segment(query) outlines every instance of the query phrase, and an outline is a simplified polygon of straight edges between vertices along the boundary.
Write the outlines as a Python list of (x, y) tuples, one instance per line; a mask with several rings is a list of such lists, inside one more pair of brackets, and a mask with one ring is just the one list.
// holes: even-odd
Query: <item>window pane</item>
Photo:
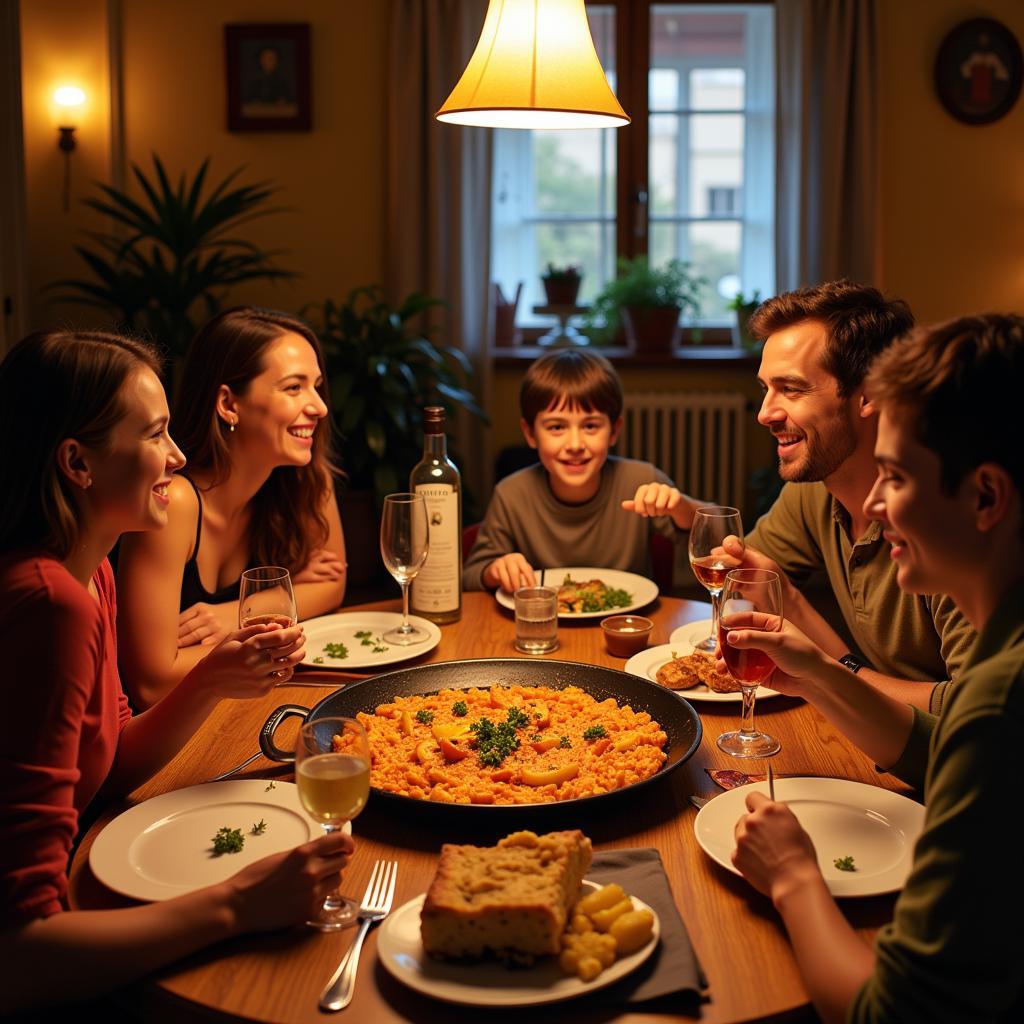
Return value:
[(650, 222), (648, 245), (652, 263), (675, 257), (692, 262), (694, 271), (710, 279), (703, 293), (703, 322), (725, 324), (733, 319), (727, 303), (737, 290), (770, 294), (774, 289), (774, 114), (773, 9), (768, 5), (718, 4), (652, 4), (650, 21), (652, 65), (648, 76)]
[(693, 271), (707, 278), (708, 282), (701, 290), (702, 321), (719, 322), (729, 319), (728, 302), (735, 290), (735, 281), (740, 273), (741, 222), (737, 221), (695, 222), (684, 223), (656, 221), (651, 224), (650, 243), (650, 257), (652, 264), (663, 264), (673, 257), (691, 262)]
[[(578, 302), (585, 303), (592, 301), (603, 283), (614, 272), (615, 242), (615, 228), (614, 219), (603, 223), (542, 223), (536, 225), (534, 235), (536, 242), (535, 265), (543, 270), (549, 262), (560, 265), (571, 263), (581, 266), (583, 277)], [(536, 300), (530, 301), (544, 302), (543, 288), (538, 282)]]

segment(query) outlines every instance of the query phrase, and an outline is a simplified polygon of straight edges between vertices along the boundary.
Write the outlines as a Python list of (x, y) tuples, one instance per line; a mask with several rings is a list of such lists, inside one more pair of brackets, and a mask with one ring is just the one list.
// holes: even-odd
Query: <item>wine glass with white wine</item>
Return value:
[[(295, 774), (300, 800), (307, 813), (328, 833), (337, 831), (359, 814), (368, 800), (370, 779), (370, 752), (366, 733), (359, 720), (343, 717), (326, 717), (305, 723), (299, 730), (295, 755)], [(358, 902), (337, 892), (326, 897), (318, 917), (307, 922), (310, 926), (323, 930), (337, 930), (355, 921), (358, 915)]]
[(383, 639), (390, 644), (411, 645), (424, 642), (431, 636), (427, 631), (409, 622), (409, 586), (426, 561), (429, 544), (427, 508), (423, 495), (415, 493), (397, 493), (385, 496), (380, 533), (381, 554), (386, 567), (402, 588), (403, 602), (402, 624), (383, 634)]
[(727, 572), (739, 565), (739, 561), (725, 553), (722, 543), (727, 536), (734, 535), (743, 539), (741, 513), (735, 508), (724, 506), (705, 506), (697, 509), (691, 527), (689, 541), (689, 556), (691, 567), (698, 580), (710, 593), (713, 613), (711, 634), (707, 637), (693, 641), (695, 650), (713, 654), (716, 648), (720, 611), (720, 597)]

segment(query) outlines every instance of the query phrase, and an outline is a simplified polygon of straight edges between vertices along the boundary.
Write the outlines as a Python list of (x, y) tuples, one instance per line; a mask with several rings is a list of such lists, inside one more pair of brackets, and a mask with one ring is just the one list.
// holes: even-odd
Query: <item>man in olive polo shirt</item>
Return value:
[[(918, 707), (939, 712), (949, 681), (962, 663), (976, 636), (949, 596), (905, 594), (896, 583), (896, 566), (879, 522), (868, 519), (863, 506), (878, 474), (873, 454), (877, 431), (877, 413), (863, 389), (864, 377), (873, 358), (913, 325), (912, 313), (902, 300), (886, 300), (878, 290), (842, 280), (779, 295), (761, 305), (750, 320), (751, 333), (765, 340), (759, 375), (765, 395), (758, 419), (776, 439), (780, 474), (786, 482), (778, 500), (747, 536), (744, 545), (732, 538), (725, 547), (746, 566), (781, 569), (786, 616), (826, 653), (887, 694)], [(842, 614), (859, 650), (853, 653), (796, 588), (815, 570), (825, 570)]]

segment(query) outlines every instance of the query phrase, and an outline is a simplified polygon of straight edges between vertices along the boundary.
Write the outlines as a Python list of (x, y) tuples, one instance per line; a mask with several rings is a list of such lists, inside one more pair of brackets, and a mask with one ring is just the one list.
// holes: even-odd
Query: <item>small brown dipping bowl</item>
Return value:
[(653, 621), (645, 617), (630, 615), (614, 615), (600, 621), (608, 652), (614, 656), (622, 658), (629, 658), (646, 648), (653, 628)]

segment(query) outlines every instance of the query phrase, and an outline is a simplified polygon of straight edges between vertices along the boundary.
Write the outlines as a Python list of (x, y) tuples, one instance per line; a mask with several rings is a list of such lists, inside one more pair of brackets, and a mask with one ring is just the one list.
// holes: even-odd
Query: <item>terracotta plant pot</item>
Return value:
[(581, 283), (581, 277), (549, 280), (542, 278), (547, 304), (553, 306), (575, 306)]
[(677, 306), (635, 307), (622, 307), (621, 314), (627, 340), (636, 352), (646, 353), (659, 352), (670, 352), (677, 342), (680, 332), (679, 319), (681, 309)]

